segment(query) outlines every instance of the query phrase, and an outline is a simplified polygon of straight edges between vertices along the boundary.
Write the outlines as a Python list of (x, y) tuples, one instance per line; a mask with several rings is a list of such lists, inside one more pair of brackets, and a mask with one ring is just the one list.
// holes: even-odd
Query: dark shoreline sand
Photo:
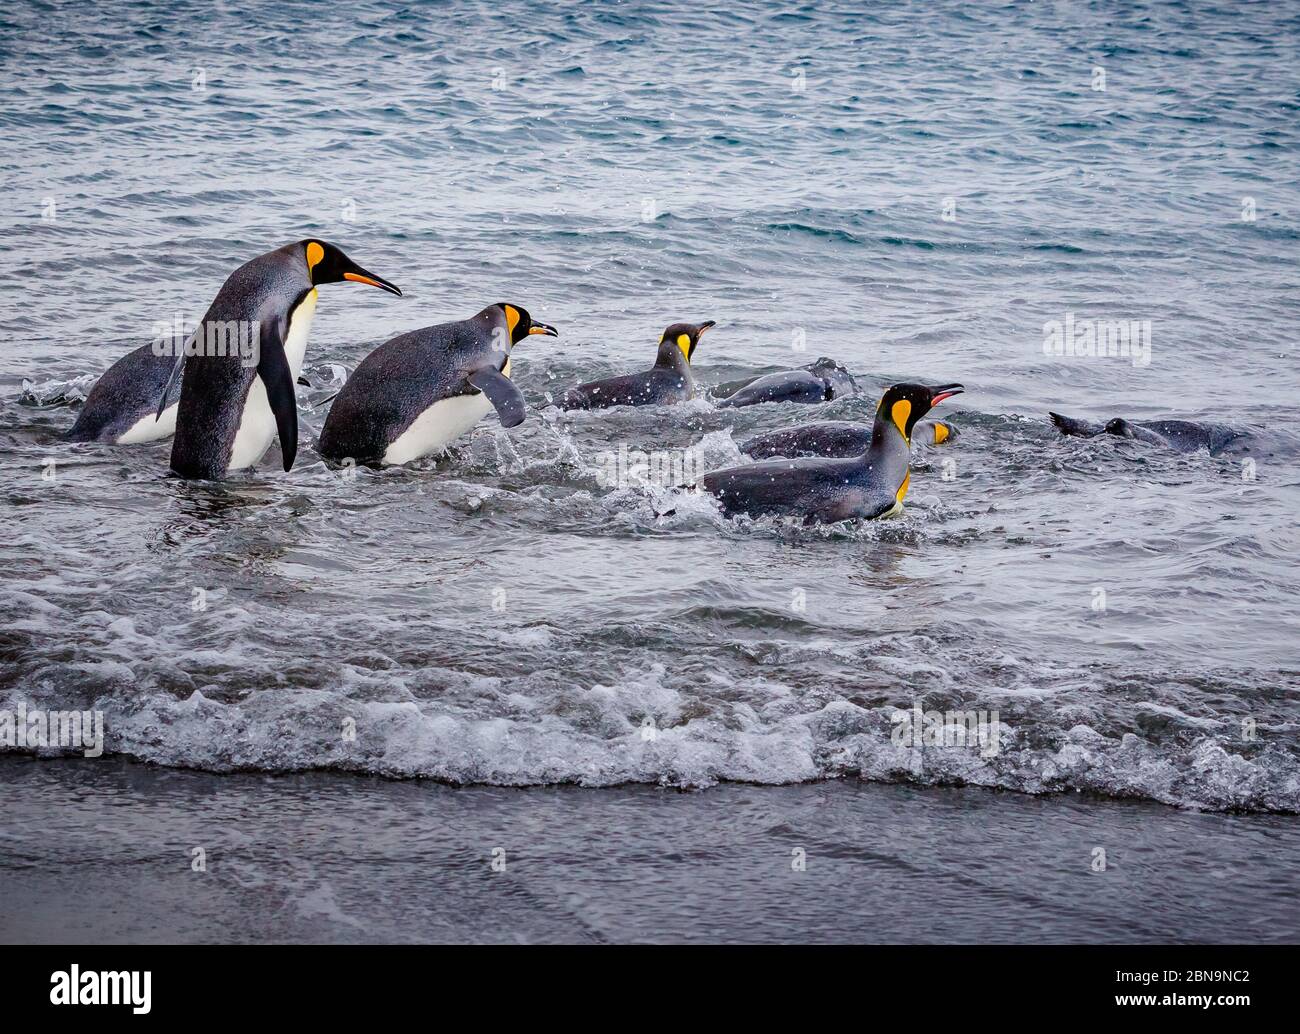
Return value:
[[(552, 942), (1215, 943), (1295, 942), (1300, 926), (1300, 823), (1287, 816), (1199, 814), (1152, 804), (1069, 796), (1035, 797), (976, 789), (925, 789), (845, 780), (780, 787), (725, 785), (692, 794), (653, 788), (465, 788), (344, 775), (221, 775), (156, 768), (121, 760), (53, 760), (0, 756), (0, 778), (8, 791), (0, 831), (0, 939), (7, 943), (220, 942)], [(1091, 871), (1095, 848), (1106, 850), (1107, 872)], [(206, 873), (190, 868), (196, 846), (206, 853)], [(795, 849), (806, 852), (806, 871), (792, 869)], [(497, 848), (505, 849), (505, 872), (492, 871)]]

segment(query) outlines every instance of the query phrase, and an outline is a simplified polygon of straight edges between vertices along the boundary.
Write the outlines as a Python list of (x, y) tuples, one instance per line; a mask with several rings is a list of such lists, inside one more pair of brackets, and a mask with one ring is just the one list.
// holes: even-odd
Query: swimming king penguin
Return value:
[(507, 303), (492, 304), (470, 319), (427, 327), (391, 339), (366, 356), (335, 399), (324, 424), (317, 447), (322, 456), (339, 463), (398, 465), (440, 451), (471, 428), (494, 407), (503, 426), (514, 427), (525, 418), (525, 404), (521, 392), (510, 380), (512, 347), (529, 335), (559, 336), (554, 327), (534, 321), (525, 309)]
[(804, 518), (804, 523), (831, 523), (852, 518), (874, 519), (899, 514), (910, 483), (909, 465), (911, 437), (916, 426), (932, 407), (963, 390), (958, 383), (933, 387), (916, 384), (897, 384), (886, 390), (876, 412), (871, 443), (861, 454), (847, 458), (811, 458), (771, 460), (713, 472), (699, 481), (699, 487), (717, 497), (725, 515), (747, 514), (754, 517), (766, 514)]
[[(859, 455), (869, 448), (873, 438), (874, 425), (848, 421), (824, 421), (764, 433), (749, 439), (739, 446), (740, 451), (753, 458), (821, 456), (826, 457), (846, 457)], [(916, 424), (911, 433), (912, 443), (934, 446), (945, 443), (957, 434), (956, 429), (951, 423), (935, 420), (923, 420)]]
[[(310, 238), (267, 253), (240, 266), (225, 282), (204, 317), (193, 342), (177, 359), (173, 375), (184, 367), (170, 464), (173, 471), (186, 478), (219, 479), (231, 471), (257, 465), (278, 432), (285, 471), (291, 468), (297, 451), (297, 413), (295, 385), (302, 367), (310, 324), (316, 307), (318, 285), (347, 281), (371, 285), (401, 296), (399, 288), (355, 264), (336, 246)], [(246, 353), (228, 346), (231, 332), (255, 339), (257, 346)], [(160, 416), (167, 399), (166, 390), (158, 403)]]
[(801, 368), (781, 371), (759, 377), (745, 384), (741, 388), (717, 403), (719, 408), (736, 408), (766, 402), (818, 403), (856, 393), (858, 384), (845, 367), (828, 357), (822, 357), (812, 364)]
[(568, 410), (605, 408), (622, 405), (636, 406), (669, 404), (691, 400), (695, 394), (695, 386), (691, 372), (691, 361), (701, 335), (716, 324), (708, 320), (699, 324), (675, 323), (666, 328), (661, 337), (654, 367), (646, 372), (621, 376), (582, 384), (568, 391), (559, 402), (560, 408)]
[[(170, 352), (152, 343), (141, 346), (119, 359), (103, 373), (92, 388), (65, 438), (70, 441), (93, 441), (117, 444), (139, 444), (171, 436), (175, 429), (180, 382), (169, 378), (175, 359)], [(161, 416), (158, 411), (166, 387), (167, 393)]]
[(1247, 453), (1258, 446), (1251, 431), (1226, 425), (1169, 419), (1154, 421), (1131, 421), (1117, 417), (1103, 425), (1054, 413), (1048, 413), (1052, 421), (1063, 434), (1070, 436), (1094, 437), (1105, 434), (1142, 441), (1168, 448), (1181, 453), (1191, 453), (1203, 448), (1212, 456)]

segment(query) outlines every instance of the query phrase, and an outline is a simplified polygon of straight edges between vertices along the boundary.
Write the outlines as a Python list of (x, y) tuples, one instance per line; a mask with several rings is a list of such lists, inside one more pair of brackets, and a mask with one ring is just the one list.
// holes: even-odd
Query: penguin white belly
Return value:
[(156, 420), (154, 412), (147, 414), (135, 423), (116, 440), (116, 444), (140, 444), (164, 438), (174, 434), (176, 426), (178, 405), (168, 406)]
[(439, 400), (419, 414), (409, 427), (388, 446), (382, 458), (383, 464), (400, 465), (441, 450), (474, 427), (486, 414), (492, 411), (492, 405), (484, 394), (477, 392), (473, 394), (453, 396)]
[[(260, 376), (255, 375), (249, 389), (240, 423), (232, 448), (227, 472), (255, 466), (265, 454), (277, 432), (276, 420), (269, 404), (267, 393)], [(292, 381), (295, 387), (304, 362), (308, 335), (318, 297), (317, 291), (313, 288), (293, 312), (284, 344)]]

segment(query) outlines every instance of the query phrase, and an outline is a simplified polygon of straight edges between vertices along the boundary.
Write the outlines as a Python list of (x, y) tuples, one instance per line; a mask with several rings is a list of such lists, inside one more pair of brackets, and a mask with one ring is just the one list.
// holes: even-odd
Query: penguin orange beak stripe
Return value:
[(391, 283), (380, 278), (365, 274), (349, 272), (345, 272), (342, 277), (346, 280), (361, 283), (388, 291), (398, 296), (402, 296), (401, 290)]
[(953, 384), (932, 389), (931, 407), (937, 405), (943, 401), (955, 395), (963, 392), (963, 387), (959, 384)]
[(558, 337), (558, 331), (552, 326), (536, 322), (533, 322), (528, 331), (528, 335), (541, 335)]

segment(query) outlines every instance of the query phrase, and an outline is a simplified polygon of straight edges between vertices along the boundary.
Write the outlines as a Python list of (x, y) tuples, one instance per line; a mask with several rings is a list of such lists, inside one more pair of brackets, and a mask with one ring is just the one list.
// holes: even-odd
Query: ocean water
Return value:
[[(0, 356), (0, 706), (102, 709), (109, 752), (170, 767), (277, 772), (318, 769), (490, 785), (787, 784), (832, 779), (989, 786), (1038, 795), (1080, 791), (1206, 810), (1300, 812), (1300, 494), (1295, 336), (1300, 248), (1300, 4), (1029, 3), (902, 6), (492, 3), (390, 4), (141, 3), (9, 5), (0, 15)], [(311, 235), (330, 240), (406, 292), (402, 300), (356, 286), (323, 287), (307, 359), (298, 462), (286, 475), (274, 448), (256, 472), (213, 485), (167, 477), (168, 444), (117, 448), (60, 441), (96, 376), (177, 314), (196, 320), (229, 272), (260, 252)], [(944, 406), (961, 433), (944, 448), (919, 451), (903, 518), (820, 529), (722, 519), (708, 502), (638, 477), (611, 487), (598, 476), (611, 453), (701, 449), (707, 468), (736, 462), (745, 435), (815, 419), (869, 419), (881, 388), (896, 381), (963, 382), (967, 392)], [(389, 335), (473, 313), (498, 299), (520, 303), (563, 335), (521, 345), (513, 366), (531, 416), (510, 432), (487, 420), (448, 457), (388, 471), (333, 472), (311, 449), (339, 380)], [(694, 362), (705, 389), (830, 355), (852, 369), (866, 393), (819, 406), (716, 411), (708, 395), (680, 407), (561, 416), (549, 401), (577, 382), (648, 366), (665, 324), (716, 319)], [(1249, 456), (1178, 455), (1137, 442), (1059, 437), (1047, 412), (1097, 419), (1177, 416), (1255, 428), (1261, 443)], [(1044, 324), (1065, 319), (1150, 321), (1150, 361), (1044, 355)], [(999, 751), (893, 743), (893, 713), (914, 707), (999, 713)]]

